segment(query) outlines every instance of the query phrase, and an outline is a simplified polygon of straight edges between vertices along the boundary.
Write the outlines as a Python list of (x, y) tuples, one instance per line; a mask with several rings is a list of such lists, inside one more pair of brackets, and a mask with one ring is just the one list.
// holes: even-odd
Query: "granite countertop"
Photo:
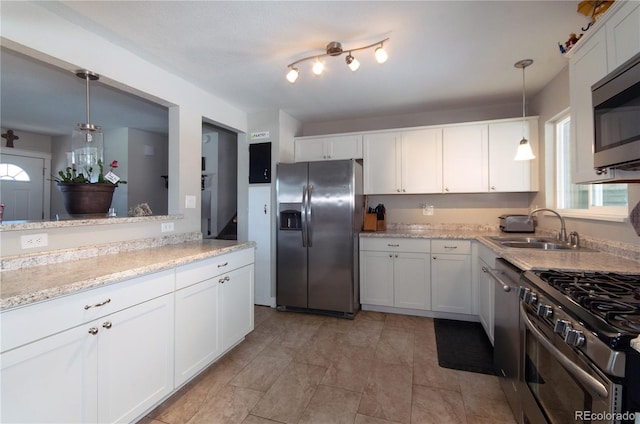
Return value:
[(200, 240), (110, 254), (106, 254), (77, 260), (72, 260), (41, 266), (36, 266), (0, 272), (0, 311), (7, 309), (114, 283), (142, 275), (167, 269), (192, 262), (236, 251), (255, 247), (255, 243), (208, 239)]
[[(469, 227), (471, 228), (446, 228), (420, 229), (394, 228), (379, 232), (362, 232), (359, 237), (390, 237), (413, 238), (450, 239), (463, 239), (476, 240), (489, 248), (498, 255), (524, 270), (549, 269), (630, 273), (640, 274), (640, 262), (634, 258), (610, 253), (616, 249), (605, 250), (610, 246), (601, 245), (587, 246), (596, 250), (572, 251), (563, 250), (547, 251), (543, 250), (511, 248), (500, 245), (491, 240), (490, 237), (508, 235), (495, 230), (483, 228)], [(527, 236), (532, 236), (532, 234), (520, 234)]]

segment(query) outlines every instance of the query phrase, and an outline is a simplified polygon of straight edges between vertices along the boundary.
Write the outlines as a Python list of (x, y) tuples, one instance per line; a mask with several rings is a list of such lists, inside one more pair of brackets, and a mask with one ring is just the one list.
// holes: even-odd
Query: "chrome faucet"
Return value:
[(565, 222), (564, 218), (556, 211), (551, 209), (545, 208), (536, 208), (529, 212), (528, 221), (531, 221), (533, 214), (540, 211), (546, 211), (550, 212), (554, 214), (559, 218), (561, 222), (561, 226), (559, 236), (558, 234), (558, 239), (563, 242), (568, 242), (567, 236)]

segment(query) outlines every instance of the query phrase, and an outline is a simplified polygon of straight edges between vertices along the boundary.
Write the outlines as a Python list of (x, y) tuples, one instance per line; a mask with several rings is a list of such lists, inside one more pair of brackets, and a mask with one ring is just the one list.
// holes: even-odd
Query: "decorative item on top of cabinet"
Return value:
[(301, 137), (295, 139), (294, 144), (294, 152), (295, 162), (352, 159), (362, 159), (363, 155), (362, 146), (362, 134), (349, 134), (347, 135)]

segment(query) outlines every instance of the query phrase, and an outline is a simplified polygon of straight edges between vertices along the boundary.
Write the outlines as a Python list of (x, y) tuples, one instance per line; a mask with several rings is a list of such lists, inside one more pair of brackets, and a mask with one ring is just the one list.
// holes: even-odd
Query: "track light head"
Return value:
[(386, 62), (388, 58), (388, 55), (384, 49), (383, 44), (381, 44), (380, 47), (376, 48), (375, 53), (375, 55), (377, 62), (381, 64)]
[(293, 84), (297, 79), (299, 75), (299, 71), (298, 68), (294, 67), (290, 67), (290, 71), (287, 73), (286, 78), (289, 82)]
[(356, 58), (351, 55), (350, 51), (345, 60), (348, 67), (354, 72), (358, 70), (360, 66), (359, 62)]
[(318, 59), (314, 64), (312, 70), (315, 75), (320, 76), (323, 72), (324, 68), (324, 64)]

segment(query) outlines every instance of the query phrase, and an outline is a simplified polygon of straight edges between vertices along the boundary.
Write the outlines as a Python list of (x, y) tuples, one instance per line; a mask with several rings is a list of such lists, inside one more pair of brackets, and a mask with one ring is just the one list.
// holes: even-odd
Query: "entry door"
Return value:
[(4, 204), (3, 221), (20, 220), (42, 220), (44, 216), (44, 172), (45, 166), (43, 158), (30, 157), (7, 154), (3, 153), (0, 160), (0, 203)]

